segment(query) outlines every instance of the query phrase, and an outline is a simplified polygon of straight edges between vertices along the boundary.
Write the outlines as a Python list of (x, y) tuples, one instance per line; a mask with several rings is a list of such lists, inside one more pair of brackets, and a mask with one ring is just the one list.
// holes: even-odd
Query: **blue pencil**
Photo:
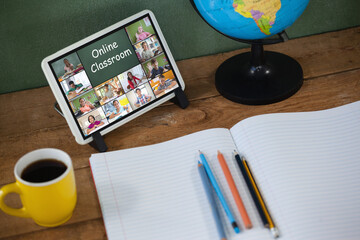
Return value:
[(226, 240), (226, 236), (224, 231), (224, 227), (220, 219), (220, 217), (216, 203), (213, 195), (212, 190), (211, 184), (205, 170), (203, 165), (199, 162), (198, 166), (198, 170), (201, 177), (202, 182), (206, 193), (207, 197), (212, 209), (213, 216), (215, 220), (218, 233), (221, 240)]
[(239, 233), (241, 231), (240, 230), (234, 218), (226, 201), (215, 178), (212, 172), (210, 167), (207, 162), (205, 156), (199, 150), (201, 162), (204, 166), (205, 170), (214, 189), (222, 205), (229, 220), (231, 224), (234, 229), (235, 233)]

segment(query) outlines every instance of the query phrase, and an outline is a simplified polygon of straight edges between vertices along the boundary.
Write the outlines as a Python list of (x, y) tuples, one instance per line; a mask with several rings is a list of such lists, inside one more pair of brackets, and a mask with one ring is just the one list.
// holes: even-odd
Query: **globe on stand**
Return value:
[[(251, 44), (251, 52), (243, 53), (230, 58), (223, 62), (217, 70), (215, 77), (215, 85), (220, 94), (226, 98), (235, 102), (252, 105), (258, 105), (274, 103), (285, 99), (296, 93), (302, 85), (303, 81), (303, 72), (299, 63), (292, 58), (284, 54), (263, 50), (263, 45), (282, 42), (287, 40), (287, 36), (284, 30), (291, 25), (302, 13), (308, 4), (309, 0), (190, 0), (197, 13), (213, 28), (227, 37), (242, 42)], [(277, 34), (278, 38), (267, 38)]]

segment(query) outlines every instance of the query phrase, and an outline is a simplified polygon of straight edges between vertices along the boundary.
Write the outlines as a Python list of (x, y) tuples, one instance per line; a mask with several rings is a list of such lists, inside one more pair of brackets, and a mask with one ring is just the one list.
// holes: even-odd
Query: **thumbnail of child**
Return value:
[(61, 59), (51, 64), (52, 67), (58, 80), (61, 81), (65, 78), (75, 74), (81, 70), (83, 70), (83, 67), (81, 63), (77, 54), (78, 53), (72, 53)]
[(83, 131), (85, 136), (89, 135), (95, 131), (99, 130), (100, 129), (108, 124), (108, 121), (107, 121), (104, 113), (101, 107), (100, 107), (95, 110), (77, 119)]
[(126, 30), (130, 39), (133, 44), (135, 43), (143, 40), (154, 34), (155, 34), (155, 32), (148, 17), (146, 17), (134, 23), (127, 27), (126, 26)]
[(169, 71), (165, 73), (160, 75), (154, 79), (150, 81), (150, 84), (154, 92), (156, 97), (159, 97), (172, 90), (178, 87), (178, 85), (174, 75), (172, 71)]
[(76, 117), (79, 117), (95, 109), (100, 106), (99, 100), (95, 94), (94, 90), (92, 90), (78, 97), (73, 99), (70, 103), (72, 108), (74, 112)]
[(115, 77), (108, 80), (102, 84), (95, 87), (95, 93), (100, 101), (100, 104), (103, 105), (107, 103), (124, 94), (124, 91), (117, 77)]
[(107, 118), (109, 123), (110, 123), (126, 115), (132, 111), (132, 109), (126, 96), (127, 95), (123, 95), (118, 98), (112, 101), (103, 106), (103, 109), (105, 113), (106, 118)]
[(138, 86), (148, 81), (141, 65), (137, 65), (129, 70), (117, 76), (121, 83), (121, 84), (124, 88), (125, 92), (128, 92), (134, 89)]
[(162, 49), (156, 36), (157, 35), (153, 35), (145, 40), (134, 45), (136, 53), (140, 61), (140, 62), (144, 62), (150, 59), (155, 56), (159, 55), (162, 51)]
[(150, 85), (148, 84), (150, 83), (146, 83), (131, 91), (126, 94), (133, 109), (136, 109), (140, 107), (145, 105), (151, 101), (155, 99), (155, 95), (153, 93)]
[(151, 60), (144, 63), (143, 62), (143, 67), (146, 72), (147, 77), (152, 79), (161, 74), (171, 69), (169, 65), (168, 66), (168, 61), (163, 53), (155, 58), (151, 59)]
[(84, 70), (82, 70), (77, 73), (71, 76), (69, 76), (63, 79), (60, 83), (64, 92), (67, 96), (68, 100), (70, 100), (92, 89), (91, 83), (90, 82)]

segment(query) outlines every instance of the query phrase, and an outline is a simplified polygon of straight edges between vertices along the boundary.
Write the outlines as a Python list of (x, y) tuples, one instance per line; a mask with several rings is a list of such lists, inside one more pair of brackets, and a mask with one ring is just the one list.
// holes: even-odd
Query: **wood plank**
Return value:
[[(352, 71), (318, 78), (305, 82), (303, 89), (288, 100), (268, 106), (250, 106), (235, 104), (219, 96), (192, 102), (191, 106), (185, 111), (175, 106), (169, 106), (156, 109), (146, 115), (146, 125), (143, 120), (137, 119), (131, 125), (124, 136), (118, 137), (124, 132), (119, 129), (108, 135), (106, 140), (112, 150), (150, 144), (160, 142), (201, 130), (216, 127), (230, 127), (242, 119), (262, 113), (319, 110), (341, 105), (355, 101), (360, 99), (360, 70)], [(101, 213), (88, 164), (88, 158), (92, 150), (87, 146), (77, 146), (73, 139), (69, 138), (66, 133), (66, 126), (45, 131), (40, 131), (29, 136), (28, 144), (24, 144), (24, 137), (8, 137), (2, 138), (0, 143), (1, 155), (6, 155), (0, 159), (3, 164), (9, 166), (15, 163), (14, 155), (18, 154), (16, 150), (18, 146), (22, 146), (21, 150), (26, 152), (36, 148), (50, 145), (50, 147), (59, 147), (72, 154), (75, 167), (80, 168), (76, 170), (76, 176), (79, 200), (72, 219), (62, 227), (48, 230), (38, 226), (29, 219), (24, 219), (10, 216), (0, 213), (0, 238), (6, 238), (12, 236), (16, 239), (30, 238), (57, 234), (61, 237), (71, 236), (66, 233), (68, 229), (79, 234), (79, 239), (87, 239), (89, 228), (93, 227), (97, 230), (93, 235), (102, 239), (105, 233), (102, 227)], [(12, 167), (1, 167), (0, 176), (7, 176), (0, 181), (10, 182), (12, 177), (4, 170)], [(162, 112), (169, 112), (166, 114), (158, 115)], [(5, 145), (8, 146), (5, 151)]]
[(48, 239), (67, 240), (72, 239), (101, 240), (105, 240), (107, 239), (104, 226), (102, 219), (94, 219), (96, 220), (91, 220), (64, 226), (60, 228), (54, 228), (42, 230), (37, 231), (21, 235), (11, 237), (5, 239), (9, 240), (17, 240), (40, 239)]
[[(284, 43), (266, 46), (265, 49), (284, 53), (295, 58), (303, 67), (305, 79), (356, 69), (360, 68), (360, 31), (360, 27), (313, 36), (291, 40)], [(0, 132), (2, 136), (26, 135), (26, 133), (42, 129), (65, 125), (65, 120), (53, 110), (53, 104), (55, 99), (49, 87), (40, 88), (7, 94), (0, 95), (0, 102), (5, 102), (8, 104), (1, 104), (0, 109), (0, 117), (2, 124), (0, 124)], [(214, 73), (218, 66), (226, 59), (239, 53), (248, 51), (250, 49), (242, 49), (234, 51), (203, 57), (179, 61), (177, 63), (186, 84), (186, 93), (190, 101), (200, 99), (217, 96), (219, 95), (214, 85)], [(169, 102), (163, 106), (170, 105)], [(324, 59), (330, 59), (325, 62)]]
[[(264, 113), (319, 110), (341, 105), (355, 101), (360, 99), (360, 86), (359, 82), (360, 76), (360, 69), (352, 71), (321, 77), (305, 82), (301, 90), (296, 94), (287, 100), (267, 106), (248, 106), (234, 103), (219, 96), (202, 100), (192, 101), (190, 106), (185, 110), (172, 105), (157, 108), (141, 117), (106, 135), (106, 140), (110, 151), (157, 143), (197, 131), (215, 127), (224, 127), (229, 128), (244, 118)], [(73, 160), (75, 169), (88, 167), (88, 157), (96, 151), (87, 145), (83, 146), (77, 144), (66, 125), (31, 132), (21, 136), (0, 137), (0, 161), (3, 165), (0, 169), (0, 185), (8, 183), (14, 180), (12, 169), (18, 159), (24, 154), (35, 149), (47, 147), (58, 148), (69, 153)]]

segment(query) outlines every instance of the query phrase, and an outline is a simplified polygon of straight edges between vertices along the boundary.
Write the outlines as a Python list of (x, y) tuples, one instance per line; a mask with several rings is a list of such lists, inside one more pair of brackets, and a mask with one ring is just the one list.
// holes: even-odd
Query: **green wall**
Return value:
[[(0, 0), (0, 93), (4, 93), (48, 85), (41, 69), (40, 64), (43, 58), (83, 38), (144, 9), (149, 9), (154, 12), (176, 60), (184, 59), (212, 54), (247, 47), (247, 45), (225, 38), (206, 24), (196, 13), (188, 0), (75, 0)], [(293, 38), (346, 28), (360, 25), (360, 0), (311, 0), (308, 7), (303, 14), (287, 31), (289, 37)]]

